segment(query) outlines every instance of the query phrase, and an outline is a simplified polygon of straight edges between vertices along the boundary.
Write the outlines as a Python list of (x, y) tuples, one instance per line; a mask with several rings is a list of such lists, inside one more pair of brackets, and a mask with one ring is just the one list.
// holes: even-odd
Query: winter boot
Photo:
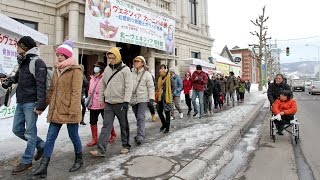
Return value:
[(154, 114), (151, 115), (152, 119), (152, 122), (156, 122), (157, 118), (156, 120), (156, 115)]
[(73, 166), (69, 169), (69, 172), (73, 172), (81, 168), (83, 164), (82, 152), (78, 153), (75, 153), (75, 162)]
[(32, 172), (31, 173), (32, 176), (40, 176), (42, 178), (46, 178), (47, 174), (47, 169), (50, 159), (51, 158), (46, 157), (42, 157), (39, 167)]
[(113, 126), (109, 140), (110, 143), (113, 143), (116, 139), (117, 136), (115, 130)]
[(91, 146), (92, 146), (96, 145), (98, 140), (98, 136), (97, 133), (98, 135), (97, 125), (98, 124), (94, 125), (91, 125), (91, 128), (92, 138), (91, 142), (90, 142), (86, 145), (90, 147)]

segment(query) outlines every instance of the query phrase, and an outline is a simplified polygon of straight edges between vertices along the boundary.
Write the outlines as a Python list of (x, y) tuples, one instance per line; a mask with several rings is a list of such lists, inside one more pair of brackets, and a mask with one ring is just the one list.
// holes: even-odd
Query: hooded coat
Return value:
[(83, 78), (83, 69), (78, 65), (73, 65), (65, 67), (59, 74), (57, 69), (54, 70), (51, 85), (49, 91), (48, 90), (47, 102), (49, 105), (49, 109), (47, 117), (47, 121), (50, 123), (65, 124), (71, 124), (78, 123), (82, 120), (81, 107), (81, 97)]
[[(130, 102), (133, 89), (132, 76), (129, 66), (128, 68), (124, 63), (122, 63), (121, 56), (119, 49), (115, 47), (113, 47), (106, 53), (108, 54), (110, 53), (115, 55), (116, 59), (116, 64), (114, 65), (109, 64), (106, 68), (103, 74), (99, 96), (99, 102), (106, 102), (112, 104), (125, 103), (129, 103)], [(108, 85), (107, 84), (113, 73), (115, 73), (118, 69), (122, 67), (122, 66), (126, 66), (120, 71), (115, 75), (113, 77), (110, 81)]]

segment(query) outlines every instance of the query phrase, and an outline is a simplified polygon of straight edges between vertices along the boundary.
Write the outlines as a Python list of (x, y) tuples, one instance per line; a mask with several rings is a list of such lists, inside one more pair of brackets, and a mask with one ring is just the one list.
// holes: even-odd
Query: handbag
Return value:
[[(92, 106), (92, 95), (88, 96), (85, 100), (85, 106), (89, 108), (90, 107)], [(96, 83), (92, 92), (94, 93), (97, 85), (100, 81), (102, 79), (99, 79), (97, 83)]]
[(145, 72), (144, 70), (139, 80), (135, 89), (132, 94), (130, 102), (130, 105), (133, 106), (137, 104), (138, 103), (137, 90), (138, 87)]

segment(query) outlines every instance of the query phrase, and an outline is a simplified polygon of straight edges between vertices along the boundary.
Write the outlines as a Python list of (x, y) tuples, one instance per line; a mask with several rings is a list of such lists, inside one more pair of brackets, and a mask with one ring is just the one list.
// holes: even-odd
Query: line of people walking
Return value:
[[(41, 159), (40, 165), (31, 172), (32, 176), (46, 177), (49, 164), (56, 139), (63, 124), (67, 125), (69, 136), (74, 146), (75, 160), (69, 171), (74, 172), (83, 166), (82, 150), (82, 143), (79, 136), (79, 123), (85, 125), (84, 118), (86, 107), (90, 112), (90, 120), (91, 140), (87, 143), (87, 147), (94, 147), (90, 154), (95, 157), (106, 157), (108, 143), (114, 142), (117, 136), (113, 124), (116, 116), (120, 125), (122, 149), (119, 153), (126, 154), (131, 150), (130, 137), (130, 129), (128, 119), (128, 110), (130, 105), (137, 121), (137, 130), (134, 140), (137, 145), (141, 145), (145, 139), (145, 130), (146, 112), (149, 108), (152, 117), (152, 121), (156, 121), (154, 105), (156, 103), (156, 109), (162, 125), (159, 130), (164, 133), (169, 133), (171, 120), (175, 119), (175, 107), (179, 113), (180, 118), (184, 117), (183, 111), (180, 104), (180, 97), (183, 90), (188, 108), (187, 116), (190, 116), (193, 110), (193, 117), (203, 118), (205, 115), (212, 114), (216, 111), (223, 109), (225, 98), (228, 105), (235, 106), (235, 91), (239, 96), (240, 103), (244, 101), (244, 95), (247, 85), (242, 78), (235, 78), (233, 71), (228, 78), (216, 74), (211, 77), (203, 71), (201, 65), (197, 65), (195, 73), (187, 72), (182, 80), (175, 71), (162, 64), (159, 70), (159, 76), (156, 80), (149, 71), (144, 56), (138, 56), (133, 59), (133, 68), (131, 69), (123, 63), (119, 49), (114, 47), (106, 52), (108, 63), (99, 62), (95, 63), (89, 83), (83, 75), (84, 70), (73, 57), (73, 43), (69, 39), (56, 49), (56, 61), (49, 85), (47, 81), (48, 71), (46, 66), (39, 56), (38, 50), (34, 41), (31, 37), (25, 36), (18, 41), (19, 65), (19, 70), (14, 77), (6, 77), (12, 84), (1, 84), (5, 89), (14, 84), (18, 84), (17, 93), (17, 108), (13, 124), (13, 131), (15, 135), (27, 142), (27, 147), (19, 165), (13, 169), (12, 174), (23, 172), (31, 168), (33, 158), (37, 161)], [(36, 119), (45, 110), (49, 106), (47, 120), (50, 124), (45, 142), (37, 135)], [(31, 73), (29, 67), (30, 61), (36, 56), (35, 69), (35, 76)], [(103, 120), (99, 136), (97, 122), (100, 114)], [(86, 90), (85, 86), (89, 86), (88, 95), (85, 99)]]

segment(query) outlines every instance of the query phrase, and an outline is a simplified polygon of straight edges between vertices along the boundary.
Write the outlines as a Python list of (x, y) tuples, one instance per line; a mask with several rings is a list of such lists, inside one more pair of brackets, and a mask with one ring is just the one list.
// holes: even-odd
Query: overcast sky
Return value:
[[(320, 50), (320, 0), (240, 0), (224, 0), (220, 1), (214, 0), (208, 0), (209, 18), (209, 22), (211, 35), (215, 40), (213, 47), (213, 52), (220, 53), (225, 44), (231, 49), (235, 46), (248, 47), (248, 44), (257, 43), (258, 41), (257, 37), (252, 36), (249, 32), (257, 29), (249, 20), (255, 20), (262, 12), (262, 7), (266, 4), (266, 15), (270, 17), (266, 24), (269, 28), (268, 33), (272, 38), (273, 43), (277, 40), (278, 45), (283, 51), (286, 47), (290, 47), (291, 54), (287, 57), (283, 52), (281, 58), (281, 63), (298, 61), (313, 60), (318, 60), (318, 50)], [(300, 40), (281, 41), (283, 40), (304, 38), (318, 36), (317, 38), (313, 38)], [(304, 46), (307, 44), (317, 45), (319, 47), (309, 46)]]

